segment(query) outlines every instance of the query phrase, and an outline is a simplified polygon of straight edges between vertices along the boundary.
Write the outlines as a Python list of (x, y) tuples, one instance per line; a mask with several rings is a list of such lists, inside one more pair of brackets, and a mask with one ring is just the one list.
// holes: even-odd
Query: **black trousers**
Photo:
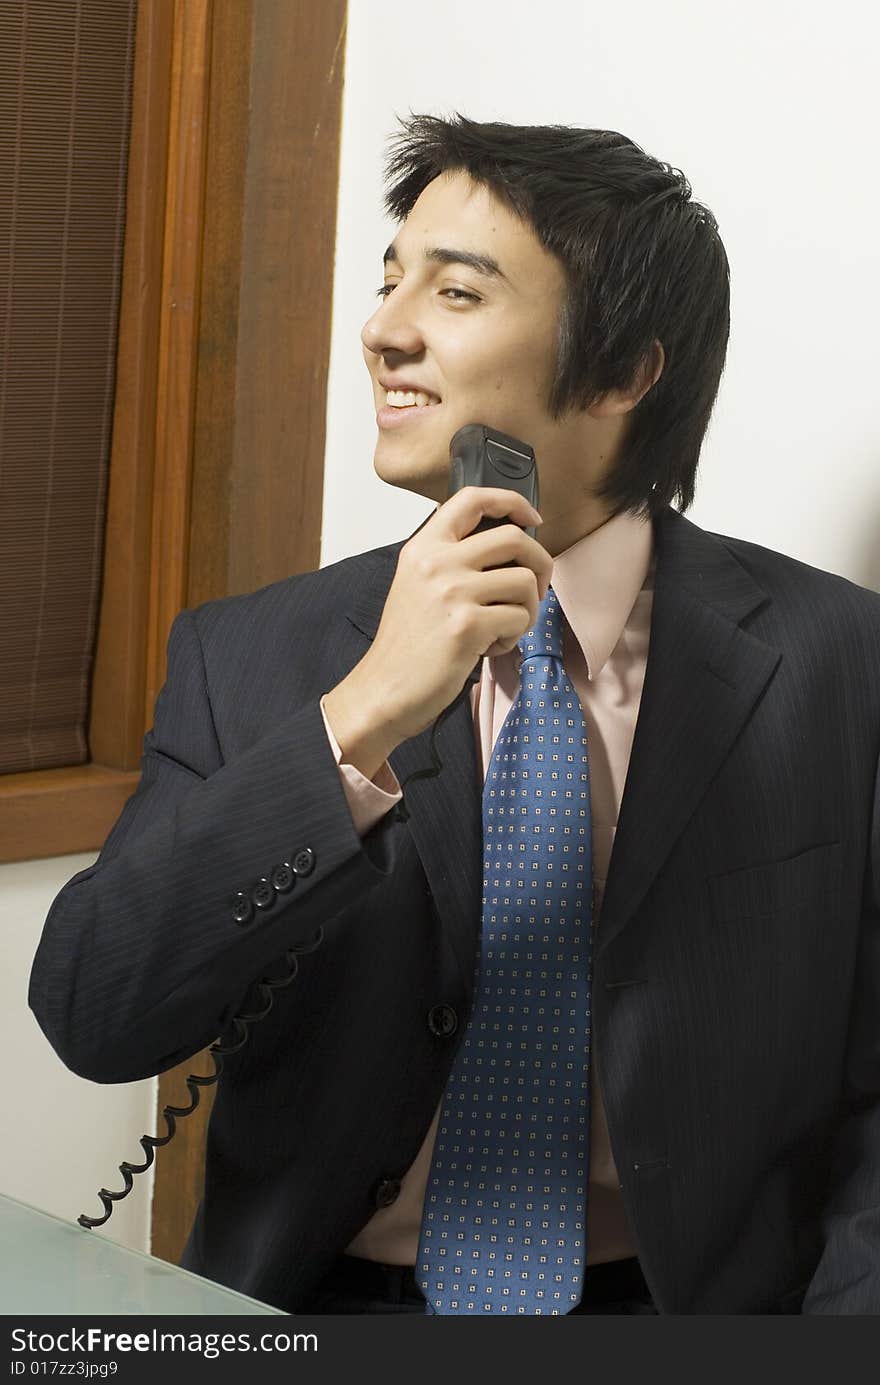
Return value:
[[(416, 1284), (413, 1267), (386, 1265), (343, 1253), (337, 1257), (330, 1270), (297, 1311), (303, 1314), (395, 1313), (425, 1313), (425, 1299)], [(636, 1256), (628, 1259), (587, 1266), (585, 1272), (583, 1297), (570, 1314), (658, 1314)]]

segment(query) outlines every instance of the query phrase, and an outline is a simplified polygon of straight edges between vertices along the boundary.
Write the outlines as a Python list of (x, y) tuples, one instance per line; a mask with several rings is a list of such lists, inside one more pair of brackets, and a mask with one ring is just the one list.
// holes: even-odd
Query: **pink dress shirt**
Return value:
[[(563, 663), (583, 708), (587, 728), (591, 795), (595, 915), (599, 916), (640, 703), (649, 643), (655, 561), (652, 524), (627, 513), (611, 519), (555, 557), (552, 581), (563, 612)], [(598, 1054), (594, 1045), (592, 1058), (590, 1166), (587, 1217), (587, 1264), (615, 1260), (638, 1254), (621, 1198), (602, 1099)], [(400, 1194), (391, 1206), (378, 1210), (346, 1248), (347, 1253), (388, 1264), (415, 1265), (423, 1205), (440, 1111), (439, 1105), (419, 1151), (402, 1182)], [(494, 744), (519, 686), (519, 650), (483, 661), (481, 679), (471, 691), (478, 766), (484, 779)], [(325, 714), (324, 721), (356, 830), (362, 836), (401, 799), (400, 785), (387, 761), (369, 781), (353, 766), (342, 762), (340, 749)]]

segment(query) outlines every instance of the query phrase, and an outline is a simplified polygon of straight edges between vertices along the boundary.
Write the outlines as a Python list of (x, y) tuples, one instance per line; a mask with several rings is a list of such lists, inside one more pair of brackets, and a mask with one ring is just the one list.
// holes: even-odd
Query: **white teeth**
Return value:
[(392, 407), (407, 407), (416, 406), (423, 407), (437, 401), (431, 396), (419, 391), (387, 390), (387, 404)]

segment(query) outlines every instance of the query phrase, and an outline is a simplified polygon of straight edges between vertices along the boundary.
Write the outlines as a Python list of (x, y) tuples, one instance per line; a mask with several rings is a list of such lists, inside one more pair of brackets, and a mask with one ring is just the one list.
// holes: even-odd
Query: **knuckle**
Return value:
[(435, 574), (435, 560), (433, 552), (422, 550), (417, 550), (412, 554), (411, 565), (413, 573), (421, 579), (427, 581), (432, 579)]
[(403, 546), (400, 551), (398, 559), (398, 565), (407, 568), (413, 567), (418, 563), (420, 550), (414, 538), (410, 538)]
[(450, 579), (449, 574), (443, 574), (438, 580), (432, 593), (432, 602), (434, 606), (444, 612), (448, 620), (452, 619), (459, 609), (459, 604), (456, 599), (456, 591), (454, 581)]
[(524, 604), (529, 605), (535, 601), (536, 593), (536, 580), (534, 572), (529, 568), (525, 567), (521, 567), (517, 569), (520, 581), (520, 587), (524, 600)]

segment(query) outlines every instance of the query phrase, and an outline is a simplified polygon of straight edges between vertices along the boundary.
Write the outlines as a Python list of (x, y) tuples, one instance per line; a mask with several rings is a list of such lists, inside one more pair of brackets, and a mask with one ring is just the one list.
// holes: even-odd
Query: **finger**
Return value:
[(539, 512), (518, 492), (500, 488), (469, 486), (456, 493), (437, 512), (435, 517), (439, 519), (441, 531), (454, 540), (459, 540), (471, 534), (482, 518), (509, 518), (520, 527), (539, 525), (542, 521)]
[(512, 560), (519, 566), (530, 568), (539, 583), (543, 581), (546, 587), (552, 578), (554, 562), (551, 556), (541, 544), (516, 525), (512, 523), (467, 536), (459, 541), (457, 551), (467, 566), (485, 568), (491, 566), (500, 566)]

